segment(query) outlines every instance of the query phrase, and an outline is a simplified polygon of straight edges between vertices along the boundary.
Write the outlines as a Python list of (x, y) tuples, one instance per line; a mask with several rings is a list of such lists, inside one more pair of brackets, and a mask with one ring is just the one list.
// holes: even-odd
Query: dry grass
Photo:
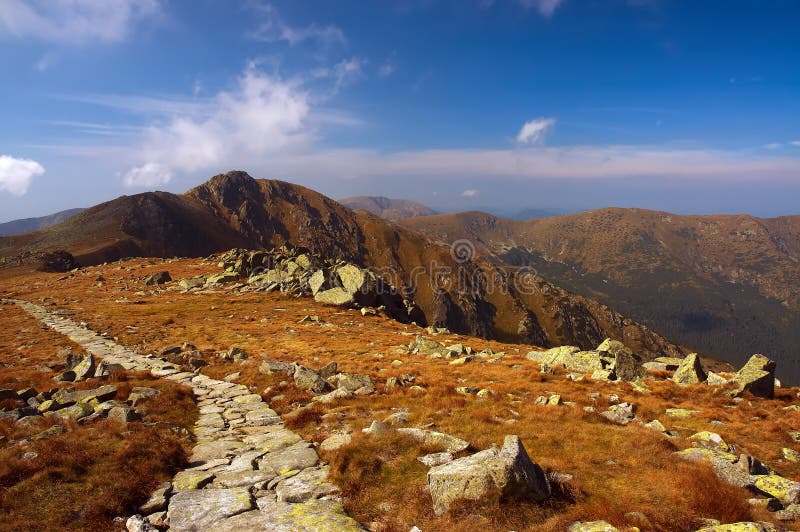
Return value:
[[(800, 448), (788, 438), (787, 430), (800, 428), (800, 413), (782, 408), (798, 402), (795, 389), (781, 390), (773, 401), (748, 398), (736, 403), (719, 389), (702, 386), (680, 388), (668, 382), (647, 380), (652, 393), (643, 395), (626, 384), (567, 380), (563, 374), (543, 375), (536, 364), (523, 358), (529, 347), (448, 334), (435, 338), (445, 344), (461, 342), (479, 351), (487, 347), (507, 353), (499, 361), (450, 366), (447, 361), (406, 354), (402, 347), (424, 330), (378, 317), (362, 317), (355, 311), (321, 306), (306, 298), (294, 299), (275, 294), (239, 294), (220, 291), (202, 294), (161, 293), (141, 284), (142, 276), (166, 268), (175, 279), (216, 271), (216, 266), (191, 259), (169, 262), (132, 260), (84, 270), (65, 280), (43, 274), (0, 280), (0, 287), (28, 300), (49, 302), (71, 310), (97, 330), (106, 331), (124, 343), (149, 351), (188, 341), (204, 352), (210, 364), (202, 372), (218, 379), (239, 371), (238, 381), (260, 394), (306, 438), (319, 441), (340, 430), (353, 431), (354, 443), (329, 456), (335, 479), (347, 494), (348, 511), (377, 530), (407, 530), (414, 524), (425, 530), (564, 530), (572, 521), (604, 519), (620, 527), (638, 526), (643, 530), (693, 530), (704, 517), (729, 522), (747, 519), (772, 519), (768, 513), (748, 507), (749, 492), (722, 484), (706, 466), (676, 460), (672, 452), (690, 445), (686, 438), (699, 430), (716, 431), (739, 450), (761, 458), (789, 478), (800, 478), (800, 466), (781, 461), (781, 447)], [(426, 450), (391, 434), (376, 440), (363, 437), (360, 431), (374, 419), (382, 419), (399, 408), (409, 409), (409, 426), (428, 426), (468, 440), (477, 449), (501, 443), (505, 434), (519, 434), (533, 459), (547, 470), (574, 475), (566, 496), (545, 507), (515, 502), (497, 506), (465, 505), (443, 517), (434, 517), (426, 487), (426, 468), (415, 459)], [(336, 360), (341, 371), (370, 374), (379, 393), (326, 405), (299, 409), (311, 396), (291, 385), (284, 374), (266, 375), (257, 372), (262, 358), (301, 363), (314, 368)], [(682, 436), (670, 439), (635, 424), (620, 428), (581, 407), (608, 408), (610, 393), (635, 404), (643, 420), (658, 419)], [(426, 390), (422, 395), (401, 387), (387, 393), (382, 386), (387, 377), (411, 374)], [(243, 347), (251, 356), (243, 363), (223, 363), (213, 355), (232, 346)], [(557, 393), (577, 406), (544, 407), (533, 404), (537, 396)], [(484, 401), (454, 393), (455, 386), (488, 388), (494, 393)], [(699, 412), (687, 419), (669, 418), (666, 408), (690, 408)], [(318, 314), (327, 324), (298, 323), (303, 315)], [(644, 524), (629, 512), (640, 512), (648, 518)], [(93, 281), (99, 274), (108, 280), (102, 287)]]
[(34, 441), (25, 441), (29, 437), (57, 423), (53, 419), (41, 418), (34, 427), (24, 428), (8, 423), (0, 424), (0, 434), (10, 442), (0, 449), (0, 530), (119, 530), (113, 521), (115, 517), (132, 515), (159, 483), (170, 479), (173, 474), (187, 464), (186, 452), (191, 443), (187, 438), (188, 430), (196, 418), (196, 411), (189, 388), (135, 374), (131, 375), (119, 374), (116, 381), (119, 390), (117, 398), (125, 399), (133, 386), (155, 387), (161, 391), (158, 399), (144, 402), (145, 415), (142, 421), (125, 425), (101, 419), (87, 424), (67, 423), (65, 433)]

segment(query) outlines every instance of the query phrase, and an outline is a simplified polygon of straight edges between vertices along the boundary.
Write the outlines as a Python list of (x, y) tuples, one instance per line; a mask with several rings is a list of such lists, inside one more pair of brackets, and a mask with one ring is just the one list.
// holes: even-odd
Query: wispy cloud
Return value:
[(147, 163), (145, 164), (128, 170), (123, 177), (123, 182), (126, 187), (153, 187), (163, 185), (169, 183), (172, 178), (172, 173), (168, 168), (164, 167), (157, 163)]
[(152, 19), (161, 13), (161, 0), (3, 0), (0, 4), (0, 34), (5, 34), (20, 38), (31, 38), (58, 43), (79, 44), (89, 42), (99, 42), (112, 43), (126, 40), (135, 25), (146, 19)]
[(244, 162), (273, 157), (280, 150), (287, 153), (310, 143), (314, 135), (310, 122), (310, 104), (307, 92), (283, 80), (269, 76), (250, 67), (239, 77), (237, 89), (219, 93), (212, 101), (209, 109), (199, 114), (189, 113), (172, 117), (166, 125), (155, 125), (147, 129), (138, 156), (142, 162), (126, 173), (124, 183), (129, 186), (145, 186), (152, 182), (163, 184), (169, 181), (175, 171), (184, 172), (216, 170)]
[(555, 11), (563, 2), (563, 0), (519, 0), (520, 4), (527, 9), (535, 9), (542, 15), (546, 17), (552, 16)]
[(468, 189), (463, 191), (461, 195), (465, 197), (471, 198), (476, 197), (479, 193), (479, 191), (475, 189)]
[(341, 29), (333, 25), (321, 26), (315, 23), (305, 26), (293, 26), (287, 23), (273, 5), (268, 3), (257, 3), (252, 6), (260, 18), (257, 28), (248, 34), (251, 38), (267, 42), (275, 42), (284, 41), (291, 45), (295, 45), (309, 41), (316, 41), (321, 44), (328, 45), (344, 44), (346, 40), (344, 33)]
[(3, 154), (0, 158), (0, 191), (4, 191), (17, 196), (21, 196), (27, 193), (30, 183), (34, 177), (44, 174), (45, 170), (42, 165), (35, 161), (28, 159), (22, 159), (16, 158)]
[(517, 135), (516, 139), (519, 144), (535, 144), (541, 142), (548, 130), (552, 128), (556, 122), (556, 118), (537, 118), (529, 121), (524, 124)]

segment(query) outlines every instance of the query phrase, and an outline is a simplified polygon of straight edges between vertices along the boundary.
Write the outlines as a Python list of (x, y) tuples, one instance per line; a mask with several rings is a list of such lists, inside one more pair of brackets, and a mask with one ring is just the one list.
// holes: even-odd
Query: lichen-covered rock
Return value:
[(328, 466), (315, 469), (306, 469), (297, 474), (286, 479), (279, 483), (275, 488), (278, 501), (295, 503), (302, 502), (332, 494), (337, 492), (339, 488), (327, 481), (328, 471)]
[(605, 521), (581, 522), (574, 522), (568, 529), (568, 532), (618, 532), (618, 529)]
[(173, 489), (177, 492), (185, 490), (196, 490), (211, 482), (214, 478), (215, 474), (204, 471), (199, 471), (185, 470), (177, 473), (173, 479), (172, 484)]
[(626, 425), (632, 421), (635, 417), (635, 405), (626, 402), (610, 406), (608, 410), (601, 413), (602, 416), (614, 423), (622, 425)]
[(279, 475), (283, 475), (290, 471), (297, 470), (301, 470), (313, 467), (319, 462), (319, 458), (315, 449), (311, 447), (309, 443), (304, 441), (300, 441), (292, 446), (279, 451), (269, 453), (263, 456), (258, 465), (259, 469), (270, 469), (274, 471)]
[(409, 347), (409, 353), (428, 355), (441, 353), (444, 349), (443, 345), (438, 342), (429, 339), (423, 336), (417, 336), (415, 340)]
[(318, 395), (326, 393), (333, 390), (333, 386), (322, 378), (317, 372), (307, 367), (297, 364), (294, 370), (293, 377), (296, 385), (313, 393)]
[(737, 522), (739, 523), (723, 524), (705, 527), (696, 532), (777, 532), (775, 526), (770, 523), (752, 522)]
[(699, 357), (695, 352), (685, 357), (673, 375), (672, 379), (676, 384), (685, 385), (698, 384), (706, 381), (707, 376), (703, 368)]
[(722, 438), (719, 434), (707, 431), (701, 431), (688, 438), (696, 446), (721, 451), (726, 453), (730, 451), (730, 447)]
[(774, 398), (775, 374), (775, 362), (760, 354), (756, 354), (751, 357), (745, 365), (734, 375), (733, 380), (737, 385), (736, 389), (732, 392), (734, 396), (740, 396), (745, 392), (749, 392), (758, 397), (770, 398)]
[(73, 380), (78, 381), (84, 380), (93, 376), (95, 371), (95, 361), (92, 354), (87, 354), (83, 356), (75, 355), (68, 357), (67, 370), (72, 372), (75, 376)]
[(800, 483), (785, 478), (778, 475), (756, 475), (754, 484), (757, 489), (767, 495), (776, 498), (784, 505), (796, 504), (800, 503)]
[(335, 287), (330, 289), (317, 292), (314, 296), (315, 301), (321, 303), (339, 306), (351, 306), (355, 301), (354, 294), (340, 287)]
[(506, 436), (502, 450), (494, 448), (429, 469), (428, 478), (429, 490), (433, 500), (434, 512), (438, 515), (444, 514), (455, 501), (462, 500), (481, 501), (492, 495), (498, 495), (503, 498), (516, 498), (543, 501), (551, 495), (550, 485), (542, 469), (531, 461), (523, 445), (517, 436)]
[(274, 532), (297, 532), (301, 531), (334, 532), (362, 532), (364, 529), (358, 522), (347, 516), (341, 504), (332, 500), (312, 500), (302, 503), (292, 504), (280, 501), (264, 498), (259, 500), (260, 509), (248, 511), (214, 524), (214, 532), (238, 532), (260, 530)]
[(444, 452), (434, 453), (425, 455), (417, 458), (418, 461), (422, 463), (428, 467), (434, 467), (442, 465), (453, 461), (454, 459), (452, 453)]
[(254, 505), (249, 491), (245, 488), (232, 488), (228, 489), (192, 489), (176, 493), (171, 499), (168, 512), (170, 529), (176, 531), (188, 531), (211, 530), (215, 524), (225, 519), (249, 510), (253, 509)]
[(327, 452), (334, 451), (349, 444), (352, 440), (352, 436), (349, 434), (334, 434), (321, 442), (320, 447), (321, 451)]
[(543, 366), (551, 367), (562, 366), (568, 370), (583, 373), (590, 373), (599, 370), (609, 370), (613, 369), (614, 360), (607, 352), (593, 351), (583, 351), (576, 347), (572, 346), (562, 346), (543, 351), (532, 351), (527, 354), (526, 359), (538, 362)]
[(439, 432), (415, 428), (398, 428), (397, 432), (410, 437), (427, 447), (439, 449), (445, 452), (456, 453), (466, 450), (470, 444), (465, 440), (446, 434)]
[(597, 351), (601, 353), (607, 353), (614, 357), (614, 370), (617, 378), (626, 381), (633, 381), (644, 376), (644, 370), (642, 366), (642, 360), (640, 356), (636, 354), (621, 342), (616, 340), (607, 339), (597, 347)]

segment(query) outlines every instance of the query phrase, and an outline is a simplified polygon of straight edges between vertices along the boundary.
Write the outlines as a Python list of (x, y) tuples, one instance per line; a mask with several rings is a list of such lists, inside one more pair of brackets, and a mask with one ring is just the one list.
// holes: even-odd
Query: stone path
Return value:
[[(200, 415), (193, 431), (198, 441), (190, 457), (191, 467), (176, 474), (171, 483), (160, 488), (141, 509), (152, 524), (167, 524), (171, 530), (198, 530), (345, 531), (364, 530), (356, 521), (346, 515), (336, 496), (337, 488), (327, 481), (327, 466), (322, 464), (312, 444), (284, 427), (281, 417), (247, 387), (183, 371), (176, 365), (152, 355), (142, 355), (64, 317), (52, 313), (40, 306), (24, 301), (12, 301), (36, 318), (81, 346), (96, 357), (131, 370), (146, 370), (157, 376), (191, 386), (198, 402)], [(131, 518), (130, 529), (147, 530), (147, 525), (137, 518)]]

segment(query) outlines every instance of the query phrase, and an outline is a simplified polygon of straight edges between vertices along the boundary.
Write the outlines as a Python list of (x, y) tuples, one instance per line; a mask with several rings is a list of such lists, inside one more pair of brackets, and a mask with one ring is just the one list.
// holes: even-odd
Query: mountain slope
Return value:
[(499, 264), (531, 267), (547, 279), (577, 293), (602, 302), (680, 342), (720, 358), (740, 363), (750, 354), (763, 351), (782, 362), (784, 378), (800, 381), (800, 371), (795, 360), (800, 334), (800, 217), (761, 219), (746, 215), (726, 216), (684, 216), (638, 209), (604, 209), (572, 215), (519, 222), (480, 213), (461, 213), (404, 220), (400, 223), (442, 242), (468, 238), (484, 256)]
[(408, 200), (392, 199), (384, 197), (364, 196), (358, 196), (339, 200), (339, 203), (353, 210), (364, 210), (385, 219), (394, 220), (419, 216), (425, 216), (437, 214), (434, 210), (422, 204)]
[(540, 345), (573, 344), (592, 349), (608, 336), (622, 340), (648, 358), (681, 352), (679, 348), (652, 331), (637, 324), (597, 302), (571, 294), (539, 278), (454, 256), (448, 244), (434, 244), (426, 236), (365, 212), (351, 210), (312, 190), (280, 181), (256, 180), (241, 171), (217, 176), (182, 195), (155, 192), (123, 197), (94, 207), (65, 222), (36, 233), (0, 239), (0, 254), (6, 257), (32, 251), (62, 249), (72, 252), (81, 264), (94, 264), (129, 256), (202, 256), (236, 247), (269, 248), (287, 243), (307, 248), (321, 256), (342, 258), (375, 269), (382, 277), (411, 296), (423, 311), (428, 322), (478, 336), (524, 341)]
[(50, 215), (41, 217), (29, 218), (14, 220), (0, 224), (0, 236), (12, 236), (26, 233), (46, 228), (61, 222), (83, 211), (85, 209), (79, 208), (61, 211)]

